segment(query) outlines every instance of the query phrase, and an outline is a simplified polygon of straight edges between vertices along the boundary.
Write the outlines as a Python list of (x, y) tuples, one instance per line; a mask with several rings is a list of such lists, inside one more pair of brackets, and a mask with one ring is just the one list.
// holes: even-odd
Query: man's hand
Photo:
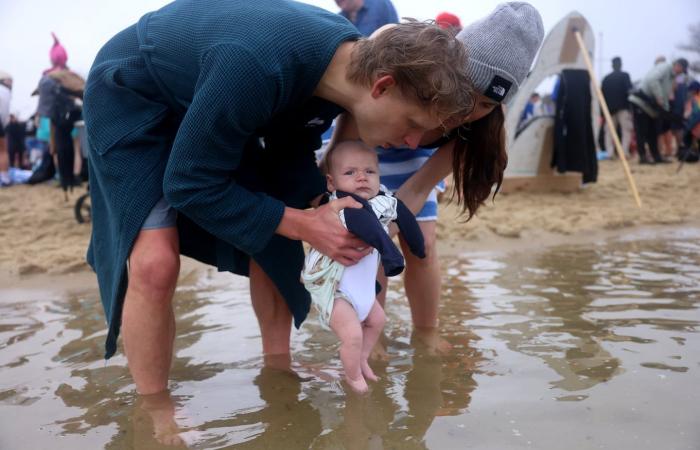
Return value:
[(313, 210), (303, 211), (286, 207), (284, 216), (277, 230), (278, 233), (289, 238), (302, 240), (309, 243), (315, 249), (334, 260), (346, 266), (353, 265), (373, 250), (367, 244), (350, 233), (342, 224), (338, 215), (343, 208), (361, 208), (361, 204), (350, 197), (345, 197), (340, 199), (336, 199)]

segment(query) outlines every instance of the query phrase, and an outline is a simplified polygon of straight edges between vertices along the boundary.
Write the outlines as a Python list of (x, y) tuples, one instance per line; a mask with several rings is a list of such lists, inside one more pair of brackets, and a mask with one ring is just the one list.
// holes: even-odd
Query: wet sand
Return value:
[(178, 329), (169, 396), (136, 397), (121, 349), (107, 364), (102, 359), (105, 329), (96, 289), (79, 273), (66, 276), (42, 275), (22, 278), (14, 288), (0, 291), (0, 448), (107, 449), (224, 448), (349, 449), (590, 449), (597, 448), (621, 450), (696, 449), (700, 438), (698, 429), (700, 366), (700, 228), (666, 227), (629, 233), (626, 238), (505, 253), (481, 251), (442, 258), (444, 281), (439, 336), (452, 347), (440, 354), (429, 343), (437, 336), (412, 330), (409, 311), (400, 279), (389, 283), (385, 345), (390, 358), (371, 364), (381, 379), (365, 398), (346, 394), (337, 380), (341, 373), (336, 339), (320, 326), (314, 314), (292, 337), (292, 362), (285, 371), (265, 367), (245, 279), (198, 268), (183, 270), (175, 301)]

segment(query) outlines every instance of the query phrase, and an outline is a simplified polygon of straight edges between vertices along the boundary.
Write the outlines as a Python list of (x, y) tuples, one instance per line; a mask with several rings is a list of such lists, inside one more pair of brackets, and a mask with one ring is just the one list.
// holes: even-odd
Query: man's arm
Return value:
[[(237, 183), (231, 175), (239, 168), (244, 146), (256, 129), (267, 122), (276, 108), (278, 86), (271, 82), (260, 82), (267, 68), (245, 49), (232, 45), (215, 47), (206, 55), (194, 97), (177, 133), (165, 171), (163, 186), (165, 197), (171, 205), (210, 233), (249, 254), (254, 254), (263, 250), (275, 233), (294, 239), (303, 239), (325, 254), (345, 264), (356, 262), (365, 254), (356, 249), (364, 243), (350, 235), (340, 222), (337, 213), (341, 208), (357, 206), (354, 201), (331, 203), (313, 211), (298, 210), (287, 207), (280, 201), (262, 193), (252, 192)], [(232, 72), (231, 67), (240, 68)]]

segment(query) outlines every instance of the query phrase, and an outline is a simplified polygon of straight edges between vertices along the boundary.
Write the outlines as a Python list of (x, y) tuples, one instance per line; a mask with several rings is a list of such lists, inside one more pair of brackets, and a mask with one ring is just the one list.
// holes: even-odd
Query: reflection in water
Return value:
[(105, 329), (96, 290), (64, 294), (0, 292), (0, 418), (15, 417), (17, 430), (0, 439), (1, 448), (98, 448), (123, 449), (194, 448), (376, 449), (479, 448), (559, 448), (566, 438), (587, 444), (576, 448), (691, 448), (700, 438), (693, 422), (700, 412), (698, 391), (700, 300), (700, 247), (697, 240), (670, 239), (663, 241), (628, 241), (584, 247), (560, 247), (537, 253), (518, 253), (505, 256), (482, 254), (444, 261), (445, 280), (439, 330), (411, 330), (410, 315), (400, 283), (390, 283), (386, 345), (390, 359), (372, 364), (380, 380), (365, 397), (345, 393), (341, 383), (336, 339), (312, 317), (293, 337), (293, 359), (262, 359), (257, 325), (249, 302), (245, 280), (208, 273), (185, 276), (175, 297), (178, 333), (170, 394), (136, 397), (122, 355), (106, 364), (101, 360)]
[[(540, 358), (562, 378), (551, 382), (552, 386), (568, 391), (580, 391), (609, 380), (623, 371), (620, 359), (611, 355), (605, 346), (605, 342), (651, 343), (652, 339), (624, 334), (625, 330), (642, 324), (669, 331), (681, 330), (695, 331), (698, 325), (697, 314), (686, 317), (682, 311), (697, 311), (698, 291), (698, 251), (686, 242), (679, 247), (691, 252), (669, 254), (668, 242), (643, 243), (631, 242), (612, 250), (607, 247), (589, 248), (563, 247), (537, 254), (517, 254), (501, 267), (499, 273), (482, 285), (478, 282), (469, 285), (482, 300), (491, 303), (496, 310), (485, 315), (504, 322), (496, 326), (492, 323), (487, 327), (497, 330), (495, 335), (506, 341), (511, 349)], [(473, 261), (468, 268), (473, 271), (476, 265)], [(653, 363), (657, 368), (664, 364)]]

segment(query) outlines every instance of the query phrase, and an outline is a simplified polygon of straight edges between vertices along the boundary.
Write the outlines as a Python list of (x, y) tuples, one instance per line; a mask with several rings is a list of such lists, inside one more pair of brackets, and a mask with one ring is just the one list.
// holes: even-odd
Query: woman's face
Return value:
[(500, 105), (499, 102), (489, 98), (482, 94), (475, 94), (475, 105), (473, 110), (471, 114), (467, 117), (466, 122), (469, 123), (476, 121), (484, 117), (493, 111), (496, 107)]
[[(475, 101), (474, 108), (470, 115), (465, 118), (463, 122), (459, 123), (445, 123), (447, 130), (451, 130), (463, 124), (476, 121), (484, 117), (493, 111), (496, 107), (500, 107), (500, 103), (487, 97), (482, 94), (475, 94)], [(420, 142), (420, 145), (429, 145), (435, 142), (445, 134), (445, 128), (438, 128), (426, 132)]]

